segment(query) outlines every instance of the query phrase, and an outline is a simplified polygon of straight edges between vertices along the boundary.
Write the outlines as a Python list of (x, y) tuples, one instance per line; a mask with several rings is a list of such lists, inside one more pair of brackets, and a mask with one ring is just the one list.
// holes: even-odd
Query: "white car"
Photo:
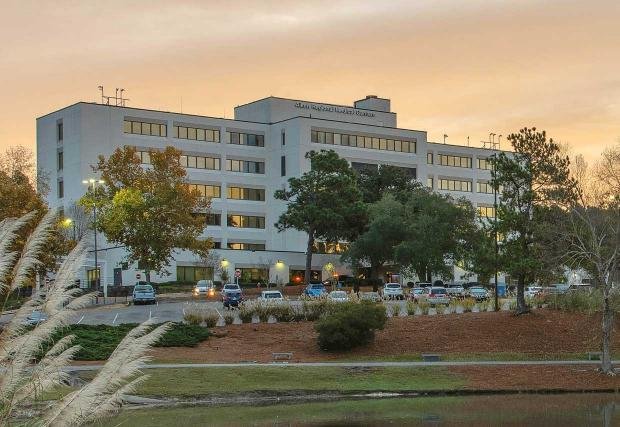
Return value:
[(242, 292), (242, 291), (239, 285), (235, 284), (226, 284), (222, 286), (221, 294), (223, 295), (228, 292)]
[(331, 301), (338, 302), (345, 302), (349, 301), (349, 297), (345, 291), (341, 291), (335, 290), (337, 291), (332, 291), (329, 293), (327, 298)]
[(211, 280), (199, 280), (195, 286), (192, 292), (194, 296), (206, 295), (207, 296), (215, 296), (215, 286)]
[(263, 301), (272, 302), (281, 301), (285, 300), (281, 292), (277, 290), (265, 290), (267, 291), (262, 291), (261, 294), (260, 299)]
[(532, 298), (541, 293), (543, 289), (542, 287), (538, 286), (527, 286), (524, 292), (524, 296), (527, 298)]
[(402, 286), (398, 283), (385, 283), (383, 290), (383, 299), (395, 299), (400, 300), (404, 299), (404, 292)]
[(450, 303), (450, 298), (446, 292), (446, 288), (442, 287), (430, 287), (426, 296), (426, 300), (429, 304), (434, 305), (443, 304), (441, 305), (446, 305)]
[(463, 286), (459, 285), (451, 285), (446, 288), (446, 290), (447, 294), (451, 297), (457, 298), (461, 298), (465, 296), (465, 290)]

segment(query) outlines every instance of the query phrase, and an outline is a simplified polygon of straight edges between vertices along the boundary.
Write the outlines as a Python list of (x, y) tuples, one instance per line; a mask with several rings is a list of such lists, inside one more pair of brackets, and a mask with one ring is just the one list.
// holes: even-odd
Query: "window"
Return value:
[(228, 187), (228, 198), (231, 199), (241, 200), (260, 201), (265, 201), (265, 190), (263, 189), (248, 188), (236, 187)]
[(200, 156), (182, 155), (180, 157), (180, 162), (181, 166), (189, 168), (203, 169), (212, 170), (220, 170), (220, 159), (218, 158)]
[(57, 169), (58, 171), (62, 171), (64, 166), (64, 158), (63, 151), (59, 151), (57, 154)]
[(478, 158), (477, 160), (478, 162), (478, 166), (477, 164), (478, 169), (491, 170), (493, 169), (493, 165), (491, 161), (491, 159), (485, 158)]
[(180, 266), (177, 266), (177, 281), (184, 282), (196, 282), (199, 280), (213, 280), (213, 268), (211, 267)]
[(493, 194), (494, 190), (490, 182), (482, 182), (478, 181), (477, 184), (477, 192), (480, 193)]
[(58, 184), (57, 191), (58, 198), (63, 198), (64, 196), (64, 181), (61, 179), (62, 180), (58, 180)]
[(62, 142), (64, 137), (64, 128), (62, 120), (56, 123), (57, 138), (57, 142)]
[(312, 250), (313, 253), (328, 254), (341, 254), (348, 250), (350, 244), (343, 242), (332, 243), (328, 242), (314, 242)]
[(388, 151), (394, 151), (410, 153), (415, 153), (417, 148), (417, 142), (415, 139), (409, 140), (391, 140), (377, 137), (353, 135), (344, 134), (315, 130), (311, 130), (311, 142), (315, 143), (331, 145), (338, 145)]
[(174, 125), (173, 130), (173, 137), (176, 138), (218, 143), (220, 142), (220, 131), (216, 129), (210, 129), (177, 125)]
[(221, 198), (221, 188), (219, 185), (199, 184), (188, 184), (188, 188), (192, 191), (198, 191), (201, 197), (217, 198)]
[(149, 136), (166, 137), (167, 135), (167, 126), (166, 124), (132, 120), (125, 120), (123, 128), (124, 133), (133, 134), (145, 135)]
[(236, 132), (229, 132), (230, 137), (229, 138), (230, 144), (243, 145), (249, 146), (264, 147), (264, 135), (249, 134)]
[(472, 181), (467, 181), (455, 179), (439, 179), (439, 189), (442, 190), (454, 191), (467, 192), (472, 192)]
[(285, 156), (281, 156), (281, 175), (282, 177), (286, 176), (286, 160)]
[(231, 242), (229, 241), (227, 245), (228, 249), (239, 250), (262, 251), (264, 251), (266, 247), (264, 243), (249, 243), (235, 242)]
[(472, 158), (468, 157), (449, 155), (439, 154), (439, 164), (443, 166), (447, 166), (467, 168), (472, 168)]
[(240, 268), (241, 272), (240, 282), (245, 283), (255, 283), (259, 282), (268, 283), (269, 274), (269, 270), (264, 268)]
[(433, 179), (432, 177), (428, 177), (427, 180), (427, 186), (429, 189), (433, 189)]
[(207, 214), (205, 220), (207, 225), (216, 226), (221, 226), (221, 214), (217, 214), (209, 213), (211, 214)]
[(478, 206), (477, 208), (478, 212), (481, 217), (490, 218), (495, 218), (495, 208), (491, 206)]
[(228, 227), (243, 228), (248, 228), (265, 229), (265, 217), (246, 215), (228, 215), (227, 222)]
[(427, 164), (433, 164), (433, 154), (432, 152), (428, 152), (427, 155)]
[(230, 159), (227, 159), (227, 170), (234, 172), (250, 173), (259, 174), (265, 174), (265, 162), (250, 161)]

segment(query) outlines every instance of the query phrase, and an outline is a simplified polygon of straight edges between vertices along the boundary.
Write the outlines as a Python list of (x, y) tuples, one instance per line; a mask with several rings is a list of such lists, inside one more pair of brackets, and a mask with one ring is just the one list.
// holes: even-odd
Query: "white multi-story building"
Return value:
[[(188, 181), (212, 200), (210, 223), (204, 234), (213, 238), (218, 254), (229, 273), (240, 268), (245, 279), (286, 283), (304, 275), (306, 234), (292, 230), (278, 233), (274, 225), (286, 204), (273, 198), (274, 190), (285, 188), (288, 178), (300, 175), (309, 170), (309, 162), (304, 156), (309, 150), (332, 149), (357, 168), (386, 164), (402, 167), (414, 177), (438, 191), (466, 197), (487, 216), (494, 216), (488, 159), (493, 154), (492, 150), (427, 142), (426, 131), (397, 128), (397, 114), (390, 111), (390, 100), (370, 96), (346, 106), (270, 97), (236, 107), (233, 119), (229, 119), (81, 102), (37, 118), (37, 165), (50, 176), (49, 205), (66, 209), (88, 190), (82, 181), (93, 177), (92, 165), (96, 163), (98, 155), (109, 156), (118, 147), (135, 146), (145, 164), (149, 164), (149, 152), (171, 145), (183, 152), (182, 163), (187, 169)], [(134, 284), (138, 266), (123, 264), (124, 249), (107, 244), (99, 235), (98, 261), (103, 284)], [(154, 281), (211, 279), (214, 271), (189, 252), (178, 252), (167, 274), (154, 277)], [(314, 275), (328, 276), (325, 266), (330, 262), (340, 274), (348, 274), (348, 268), (339, 261), (338, 246), (319, 243), (313, 261)], [(94, 277), (94, 259), (89, 259), (84, 270), (83, 284)]]

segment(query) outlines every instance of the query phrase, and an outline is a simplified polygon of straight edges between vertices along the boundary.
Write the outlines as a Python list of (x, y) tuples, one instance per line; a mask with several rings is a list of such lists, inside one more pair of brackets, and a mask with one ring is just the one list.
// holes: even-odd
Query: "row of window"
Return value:
[(463, 180), (451, 179), (439, 179), (439, 189), (442, 190), (456, 191), (467, 192), (472, 192), (472, 182)]
[[(213, 170), (221, 170), (221, 162), (220, 158), (203, 156), (181, 155), (180, 158), (180, 163), (182, 167), (191, 168)], [(260, 174), (265, 174), (265, 162), (230, 159), (227, 159), (226, 164), (227, 171)], [(145, 151), (138, 151), (137, 154), (139, 157), (142, 164), (151, 164), (150, 152)]]
[(201, 197), (217, 198), (221, 198), (221, 186), (217, 185), (199, 184), (188, 184), (188, 188), (192, 191), (198, 191)]
[(220, 143), (220, 131), (212, 129), (198, 128), (182, 126), (175, 125), (173, 128), (173, 138), (194, 140)]
[(411, 153), (416, 153), (416, 140), (399, 140), (383, 138), (356, 135), (344, 134), (311, 130), (311, 142), (316, 143), (332, 145), (338, 145), (362, 148)]
[(262, 135), (249, 134), (236, 132), (229, 132), (230, 144), (243, 145), (260, 147), (264, 147), (264, 136)]
[(477, 209), (480, 216), (488, 218), (495, 218), (495, 208), (491, 206), (478, 206)]
[(260, 216), (242, 215), (227, 215), (227, 224), (229, 227), (244, 228), (248, 228), (265, 229), (265, 218)]
[(447, 166), (467, 168), (472, 168), (472, 158), (468, 157), (452, 155), (439, 154), (438, 156), (439, 160), (439, 164), (443, 166)]
[[(472, 158), (464, 156), (460, 156), (439, 154), (439, 164), (443, 166), (448, 166), (468, 168), (472, 168)], [(485, 170), (492, 170), (493, 168), (492, 164), (490, 159), (486, 158), (477, 158), (477, 168)], [(427, 164), (433, 164), (434, 160), (433, 152), (427, 152)]]
[(166, 124), (157, 123), (151, 122), (140, 121), (124, 120), (124, 133), (131, 134), (146, 135), (150, 136), (167, 137), (167, 128)]

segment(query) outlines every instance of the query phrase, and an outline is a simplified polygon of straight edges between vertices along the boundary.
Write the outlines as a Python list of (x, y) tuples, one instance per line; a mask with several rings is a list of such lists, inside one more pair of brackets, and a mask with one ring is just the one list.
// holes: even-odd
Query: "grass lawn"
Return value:
[(328, 390), (344, 392), (358, 390), (384, 390), (388, 391), (411, 390), (457, 389), (464, 385), (464, 381), (459, 375), (451, 373), (442, 368), (373, 368), (367, 369), (330, 367), (326, 368), (308, 367), (263, 367), (223, 368), (152, 369), (146, 372), (151, 376), (140, 386), (136, 394), (146, 396), (187, 397), (241, 393), (256, 391), (269, 391), (273, 392), (293, 390), (319, 391)]

